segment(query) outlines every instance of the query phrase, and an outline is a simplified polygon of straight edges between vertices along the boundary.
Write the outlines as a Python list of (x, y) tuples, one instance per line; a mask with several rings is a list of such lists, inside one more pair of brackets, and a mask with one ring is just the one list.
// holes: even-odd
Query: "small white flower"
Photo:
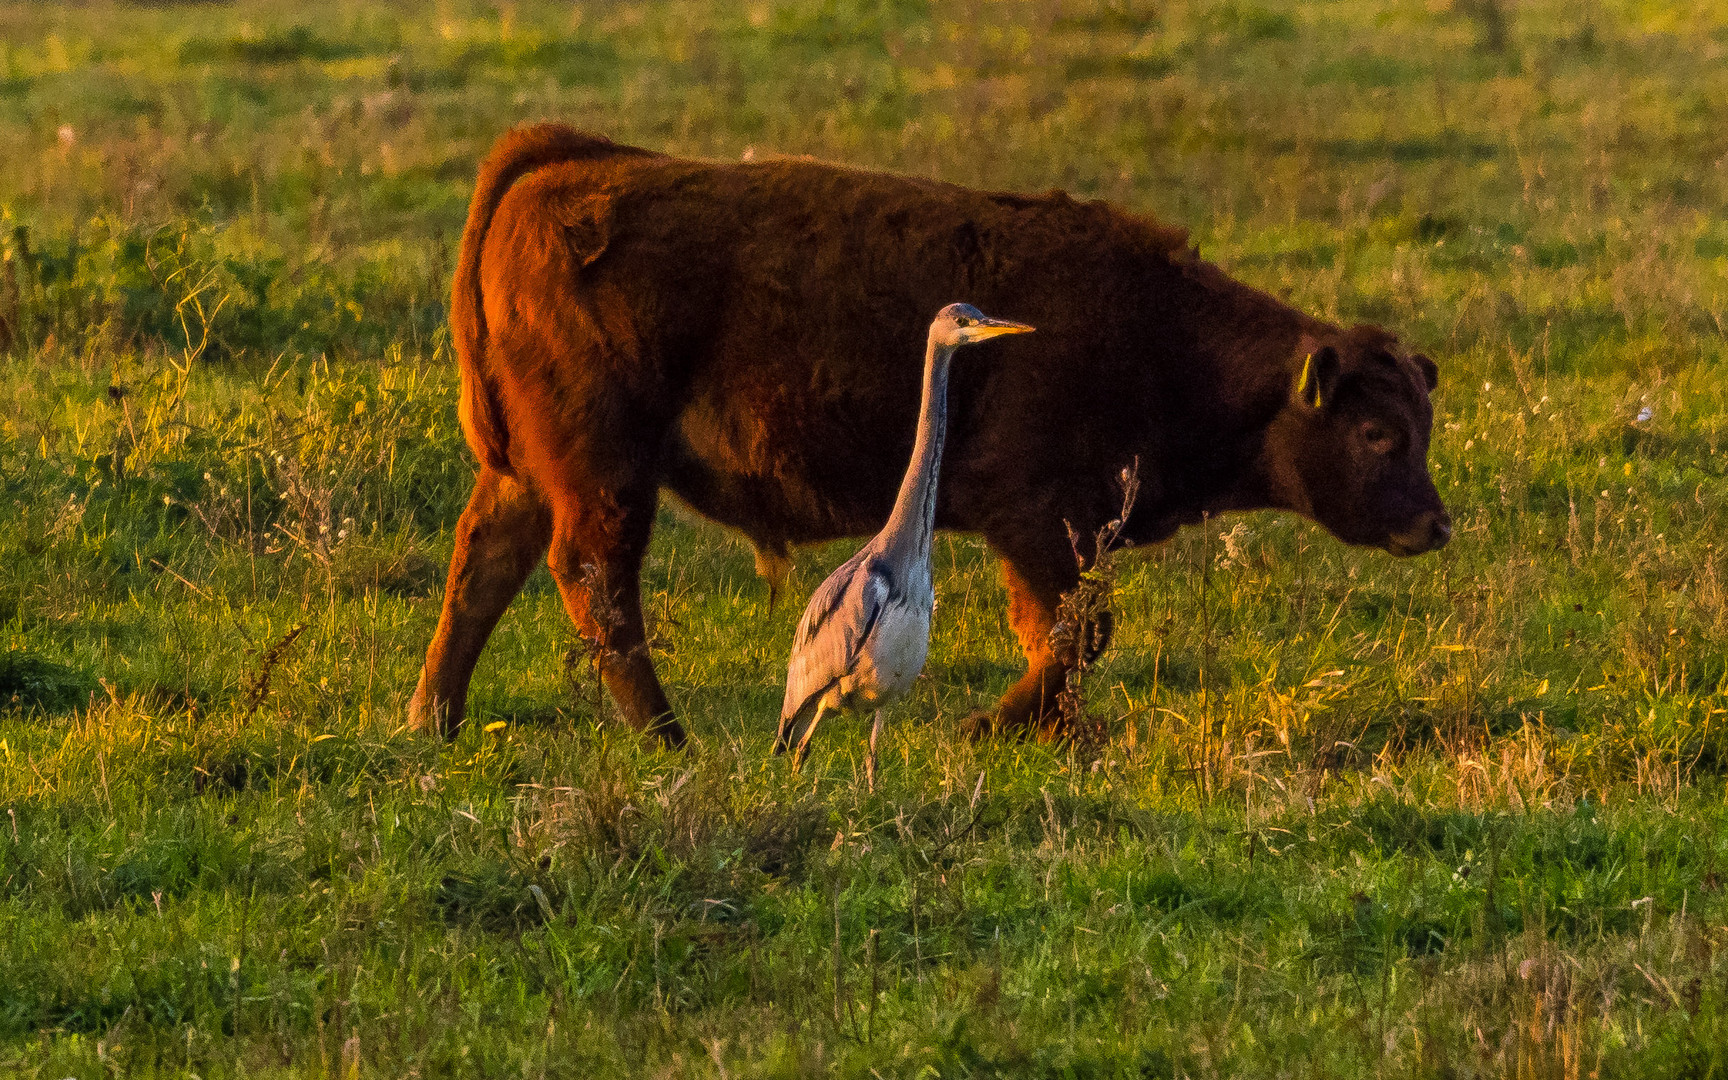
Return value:
[(1493, 383), (1485, 381), (1483, 385), (1483, 391), (1491, 391)]
[(1647, 422), (1653, 418), (1653, 410), (1647, 405), (1640, 409), (1635, 419), (1635, 423), (1642, 423)]

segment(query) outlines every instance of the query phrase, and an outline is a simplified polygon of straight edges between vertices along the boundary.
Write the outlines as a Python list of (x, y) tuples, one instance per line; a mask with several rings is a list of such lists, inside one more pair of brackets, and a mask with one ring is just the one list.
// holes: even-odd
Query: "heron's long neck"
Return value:
[(938, 477), (946, 434), (948, 376), (954, 347), (940, 345), (932, 339), (926, 355), (920, 413), (913, 452), (888, 523), (880, 535), (885, 548), (897, 551), (908, 558), (929, 559), (935, 517)]

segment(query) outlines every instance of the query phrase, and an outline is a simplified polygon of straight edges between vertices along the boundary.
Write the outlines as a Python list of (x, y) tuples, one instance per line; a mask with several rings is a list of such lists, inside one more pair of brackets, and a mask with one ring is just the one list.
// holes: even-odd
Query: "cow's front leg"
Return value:
[(1027, 661), (1027, 672), (1002, 697), (993, 716), (974, 727), (974, 734), (1055, 737), (1063, 733), (1056, 699), (1064, 687), (1070, 662), (1053, 647), (1049, 631), (1055, 626), (1062, 595), (1078, 583), (1078, 573), (1072, 556), (1064, 544), (1037, 555), (1000, 550), (1009, 596), (1009, 621)]

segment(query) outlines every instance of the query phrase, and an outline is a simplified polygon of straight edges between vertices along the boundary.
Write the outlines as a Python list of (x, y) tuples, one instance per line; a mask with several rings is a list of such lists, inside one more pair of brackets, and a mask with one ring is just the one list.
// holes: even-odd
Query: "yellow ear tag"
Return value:
[[(1309, 353), (1305, 360), (1304, 366), (1298, 380), (1297, 395), (1304, 397), (1308, 396), (1309, 385), (1312, 375), (1312, 368), (1314, 353)], [(1321, 407), (1321, 395), (1316, 385), (1312, 398), (1313, 407), (1317, 409)]]

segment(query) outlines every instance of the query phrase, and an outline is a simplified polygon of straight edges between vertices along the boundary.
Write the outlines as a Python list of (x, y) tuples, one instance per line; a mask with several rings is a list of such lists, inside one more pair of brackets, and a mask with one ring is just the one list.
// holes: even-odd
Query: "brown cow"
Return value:
[(1048, 639), (1058, 598), (1078, 580), (1065, 522), (1087, 536), (1116, 509), (1115, 477), (1137, 457), (1142, 485), (1125, 537), (1147, 544), (1220, 511), (1279, 508), (1310, 516), (1344, 541), (1410, 556), (1445, 544), (1451, 525), (1426, 468), (1436, 367), (1376, 327), (1341, 328), (1307, 316), (1198, 259), (1181, 231), (1097, 202), (993, 193), (804, 161), (716, 164), (667, 157), (552, 124), (509, 133), (483, 164), (464, 235), (450, 313), (464, 383), (460, 419), (483, 469), (459, 525), (442, 615), (409, 711), (415, 725), (456, 733), (475, 662), (496, 621), (544, 554), (573, 621), (600, 646), (603, 679), (626, 718), (675, 745), (684, 737), (645, 650), (638, 575), (662, 489), (752, 540), (764, 565), (783, 565), (788, 546), (875, 531), (887, 516), (914, 437), (924, 328), (942, 305), (958, 300), (1038, 326), (1039, 333), (1003, 342), (986, 361), (956, 366), (938, 526), (980, 533), (1004, 562), (1012, 622), (1030, 669), (999, 703), (998, 725), (1027, 731), (1049, 714), (1065, 672)]

